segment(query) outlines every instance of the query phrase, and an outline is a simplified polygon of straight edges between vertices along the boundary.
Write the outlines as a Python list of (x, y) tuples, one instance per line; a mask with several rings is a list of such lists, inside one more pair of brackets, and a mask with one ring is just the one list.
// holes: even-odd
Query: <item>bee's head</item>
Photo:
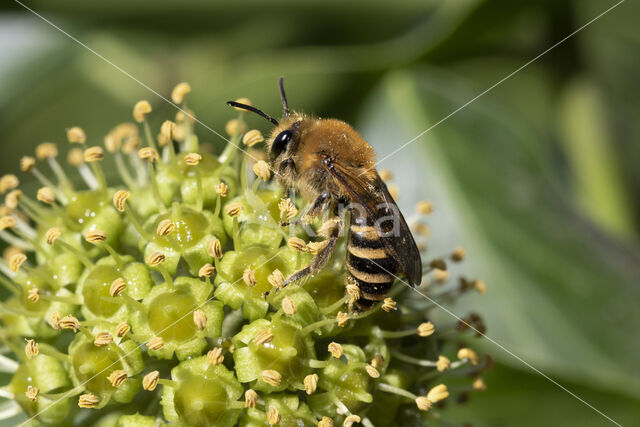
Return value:
[(283, 118), (279, 121), (255, 107), (233, 101), (226, 102), (228, 105), (256, 113), (276, 126), (267, 142), (269, 153), (269, 157), (273, 168), (276, 172), (281, 173), (295, 174), (295, 164), (293, 158), (298, 139), (298, 129), (300, 124), (303, 120), (303, 116), (296, 113), (291, 114), (288, 105), (283, 85), (283, 79), (281, 76), (278, 81), (280, 94), (283, 106)]
[(285, 173), (295, 176), (297, 171), (295, 159), (297, 153), (302, 129), (301, 128), (305, 120), (303, 116), (294, 113), (293, 115), (282, 119), (280, 123), (273, 131), (270, 137), (266, 142), (269, 150), (269, 158), (273, 168), (280, 173)]

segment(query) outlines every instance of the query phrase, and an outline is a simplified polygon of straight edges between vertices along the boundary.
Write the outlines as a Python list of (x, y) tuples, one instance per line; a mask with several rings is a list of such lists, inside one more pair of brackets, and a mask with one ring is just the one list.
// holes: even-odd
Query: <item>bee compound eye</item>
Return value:
[(285, 151), (288, 145), (292, 138), (292, 131), (286, 130), (277, 135), (272, 145), (271, 150), (271, 154), (272, 158), (276, 158), (284, 151)]

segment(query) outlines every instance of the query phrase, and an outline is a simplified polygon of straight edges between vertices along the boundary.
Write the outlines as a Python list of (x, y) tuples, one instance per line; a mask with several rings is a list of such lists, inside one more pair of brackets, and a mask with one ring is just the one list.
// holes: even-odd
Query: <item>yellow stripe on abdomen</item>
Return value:
[(355, 256), (360, 258), (373, 259), (377, 259), (386, 258), (388, 255), (384, 248), (367, 248), (356, 246), (352, 244), (348, 244), (348, 251)]
[(347, 263), (347, 268), (350, 274), (354, 276), (355, 278), (365, 282), (376, 284), (377, 283), (386, 283), (393, 282), (394, 278), (390, 275), (385, 273), (370, 273), (362, 271), (356, 269), (352, 266)]
[(380, 236), (378, 232), (374, 226), (364, 225), (354, 225), (356, 224), (350, 226), (350, 232), (357, 234), (362, 238), (369, 240), (377, 240)]

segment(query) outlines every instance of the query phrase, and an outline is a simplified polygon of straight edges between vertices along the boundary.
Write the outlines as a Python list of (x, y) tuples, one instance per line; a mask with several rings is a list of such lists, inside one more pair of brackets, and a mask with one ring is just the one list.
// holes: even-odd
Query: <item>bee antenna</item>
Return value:
[(278, 81), (279, 91), (283, 106), (284, 114), (285, 117), (288, 117), (290, 112), (289, 109), (283, 83), (284, 77), (281, 76)]
[(277, 120), (265, 113), (259, 109), (250, 105), (240, 103), (233, 101), (227, 101), (227, 105), (238, 108), (253, 112), (259, 115), (269, 121), (276, 126), (279, 124)]

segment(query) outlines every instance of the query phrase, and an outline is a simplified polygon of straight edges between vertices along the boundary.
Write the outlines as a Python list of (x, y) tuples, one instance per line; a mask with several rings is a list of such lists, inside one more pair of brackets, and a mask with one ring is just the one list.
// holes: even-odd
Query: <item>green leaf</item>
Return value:
[[(515, 425), (522, 427), (536, 427), (542, 424), (552, 426), (579, 426), (584, 427), (612, 425), (606, 418), (535, 373), (527, 373), (498, 364), (485, 378), (487, 390), (483, 392), (473, 392), (469, 402), (463, 405), (451, 402), (447, 410), (441, 413), (446, 421), (459, 425), (466, 422), (471, 423), (476, 427)], [(623, 425), (634, 425), (640, 417), (640, 406), (637, 399), (631, 399), (620, 394), (604, 392), (593, 388), (570, 383), (563, 383), (568, 389), (615, 421)]]
[(572, 171), (572, 177), (575, 183), (578, 201), (593, 219), (610, 231), (623, 236), (634, 230), (629, 199), (613, 149), (614, 145), (609, 130), (601, 93), (592, 81), (581, 79), (570, 84), (560, 100), (559, 125), (561, 132), (561, 141), (566, 152)]
[[(539, 136), (518, 117), (490, 101), (488, 96), (472, 103), (381, 164), (395, 174), (401, 189), (400, 204), (406, 213), (411, 203), (427, 198), (434, 202), (433, 224), (438, 224), (430, 241), (430, 249), (434, 256), (450, 252), (459, 244), (467, 248), (469, 262), (452, 272), (479, 274), (489, 285), (487, 296), (468, 299), (468, 306), (485, 315), (490, 337), (510, 351), (553, 377), (632, 395), (640, 391), (640, 376), (635, 375), (640, 342), (633, 339), (640, 315), (631, 301), (637, 300), (636, 283), (633, 278), (638, 272), (638, 255), (605, 235), (574, 206), (569, 204), (566, 190), (550, 172), (553, 159), (540, 147)], [(392, 73), (384, 80), (362, 117), (363, 134), (377, 149), (382, 158), (482, 92), (486, 88), (471, 88), (462, 82), (431, 69)], [(485, 341), (487, 351), (503, 362), (520, 369), (529, 369), (507, 352)], [(447, 307), (460, 316), (468, 314), (464, 309)]]

